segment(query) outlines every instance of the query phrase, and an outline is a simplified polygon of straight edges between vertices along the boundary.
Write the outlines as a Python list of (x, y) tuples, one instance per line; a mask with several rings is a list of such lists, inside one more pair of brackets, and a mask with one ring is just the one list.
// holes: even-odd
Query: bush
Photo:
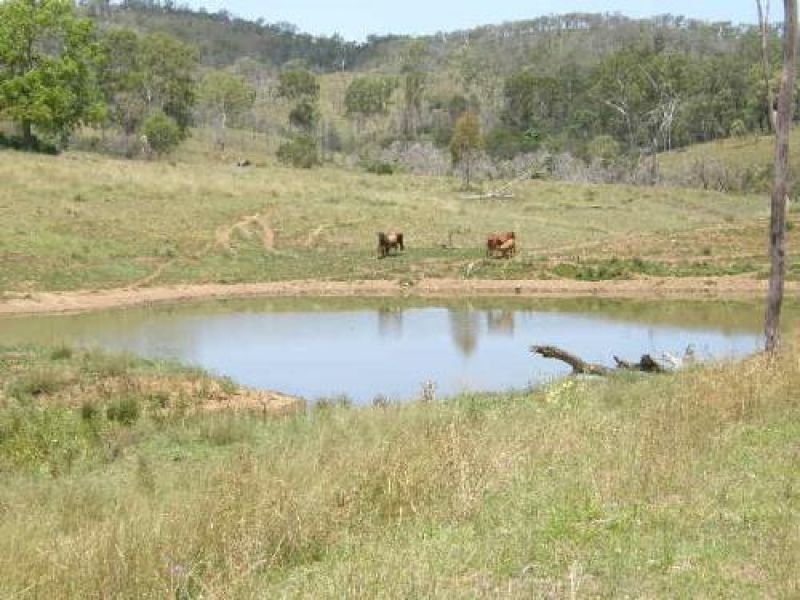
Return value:
[(277, 151), (277, 157), (282, 163), (290, 165), (297, 168), (309, 168), (321, 164), (317, 146), (315, 140), (309, 135), (303, 134), (296, 136), (292, 139), (282, 144)]
[(147, 139), (147, 143), (149, 147), (155, 154), (160, 156), (171, 152), (178, 146), (182, 139), (182, 134), (180, 128), (175, 120), (161, 112), (157, 112), (149, 116), (144, 122), (140, 131)]
[(371, 161), (364, 161), (362, 164), (364, 168), (367, 172), (379, 175), (393, 175), (397, 170), (397, 166), (390, 162), (379, 160), (373, 160)]
[(34, 137), (32, 145), (26, 145), (25, 141), (20, 137), (12, 136), (8, 136), (0, 132), (0, 148), (6, 148), (23, 151), (27, 151), (44, 154), (55, 155), (59, 154), (59, 150), (57, 146), (47, 141)]

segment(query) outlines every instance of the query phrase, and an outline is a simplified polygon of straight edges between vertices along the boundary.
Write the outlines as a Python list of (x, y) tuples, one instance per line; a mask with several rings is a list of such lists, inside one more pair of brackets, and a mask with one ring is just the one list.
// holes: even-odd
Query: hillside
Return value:
[[(662, 177), (669, 183), (687, 183), (693, 187), (736, 192), (742, 191), (768, 193), (772, 185), (775, 136), (756, 136), (750, 135), (731, 138), (695, 145), (676, 151), (661, 154), (658, 159)], [(791, 170), (796, 173), (800, 168), (800, 142), (796, 129), (790, 140), (790, 152)], [(797, 187), (792, 198), (796, 199)]]
[[(458, 192), (458, 182), (448, 177), (378, 176), (332, 167), (314, 171), (297, 170), (266, 162), (242, 170), (205, 152), (203, 145), (193, 141), (174, 162), (129, 161), (76, 152), (50, 157), (3, 150), (0, 165), (0, 289), (16, 292), (188, 283), (223, 283), (304, 279), (348, 280), (387, 279), (412, 282), (433, 277), (496, 279), (531, 278), (616, 279), (640, 276), (708, 276), (741, 273), (762, 274), (766, 265), (763, 244), (767, 206), (761, 196), (736, 196), (671, 188), (563, 184), (532, 179), (516, 185), (514, 199), (503, 201), (464, 200)], [(492, 231), (516, 230), (520, 245), (518, 256), (510, 261), (485, 258), (485, 234)], [(380, 261), (375, 258), (376, 231), (397, 228), (405, 232), (408, 248), (403, 255)], [(32, 177), (32, 173), (48, 173), (47, 178)]]
[(156, 1), (126, 0), (118, 4), (89, 4), (86, 12), (103, 27), (122, 26), (145, 32), (163, 31), (199, 48), (203, 62), (210, 66), (227, 66), (246, 56), (277, 68), (291, 61), (300, 61), (321, 72), (364, 70), (398, 71), (403, 51), (413, 39), (422, 40), (430, 57), (429, 67), (436, 71), (449, 70), (456, 61), (475, 56), (502, 70), (495, 75), (505, 75), (527, 65), (536, 54), (548, 53), (550, 66), (555, 70), (554, 58), (571, 60), (581, 65), (593, 64), (612, 52), (633, 44), (655, 40), (664, 51), (685, 52), (700, 56), (734, 51), (738, 42), (753, 31), (752, 27), (721, 23), (709, 23), (668, 14), (648, 19), (633, 19), (617, 14), (572, 13), (498, 24), (490, 24), (472, 29), (440, 33), (432, 36), (371, 36), (362, 44), (337, 37), (314, 36), (301, 32), (295, 25), (242, 19), (226, 11), (211, 13)]

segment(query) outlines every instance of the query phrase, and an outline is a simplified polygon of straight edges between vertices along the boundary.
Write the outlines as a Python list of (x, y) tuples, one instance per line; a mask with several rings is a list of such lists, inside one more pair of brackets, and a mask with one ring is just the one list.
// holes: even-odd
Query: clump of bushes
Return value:
[(312, 136), (305, 134), (300, 134), (293, 137), (292, 139), (281, 144), (277, 151), (277, 158), (283, 163), (298, 168), (304, 168), (308, 169), (321, 164), (321, 161), (316, 143)]

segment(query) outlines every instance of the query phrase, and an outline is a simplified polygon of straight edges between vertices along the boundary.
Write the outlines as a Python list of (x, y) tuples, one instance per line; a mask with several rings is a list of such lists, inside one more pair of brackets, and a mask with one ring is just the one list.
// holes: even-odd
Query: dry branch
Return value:
[[(571, 366), (574, 374), (607, 375), (615, 370), (595, 363), (587, 363), (578, 357), (555, 346), (534, 346), (529, 349), (532, 353), (540, 355), (545, 358), (560, 360)], [(614, 356), (617, 366), (616, 370), (631, 370), (652, 373), (663, 373), (667, 371), (648, 354), (644, 354), (638, 363), (626, 361)]]

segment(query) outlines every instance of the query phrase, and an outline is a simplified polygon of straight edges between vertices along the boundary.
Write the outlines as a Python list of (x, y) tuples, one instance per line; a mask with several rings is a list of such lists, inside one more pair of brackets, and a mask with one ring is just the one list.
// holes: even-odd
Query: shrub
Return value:
[(63, 360), (70, 359), (73, 355), (73, 351), (71, 347), (64, 345), (55, 348), (51, 351), (50, 356), (51, 360)]
[(393, 163), (380, 160), (373, 160), (371, 161), (365, 161), (362, 163), (364, 168), (367, 172), (379, 175), (391, 175), (396, 172), (397, 168)]
[(290, 165), (297, 168), (309, 168), (321, 164), (317, 146), (315, 141), (310, 135), (302, 134), (294, 137), (290, 140), (281, 144), (277, 151), (277, 157), (282, 163)]
[(169, 153), (177, 147), (182, 139), (182, 133), (180, 128), (175, 120), (161, 112), (157, 112), (149, 116), (142, 125), (141, 132), (147, 139), (147, 143), (149, 147), (155, 154), (160, 156)]

